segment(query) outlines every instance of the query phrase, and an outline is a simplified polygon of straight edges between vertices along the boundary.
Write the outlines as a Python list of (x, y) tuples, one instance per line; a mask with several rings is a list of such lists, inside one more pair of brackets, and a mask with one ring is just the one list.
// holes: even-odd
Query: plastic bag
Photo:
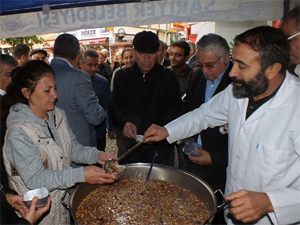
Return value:
[(196, 148), (202, 149), (202, 146), (197, 143), (193, 138), (188, 138), (184, 140), (184, 145), (183, 152), (187, 155), (189, 155), (195, 157), (199, 156), (201, 155), (197, 152)]

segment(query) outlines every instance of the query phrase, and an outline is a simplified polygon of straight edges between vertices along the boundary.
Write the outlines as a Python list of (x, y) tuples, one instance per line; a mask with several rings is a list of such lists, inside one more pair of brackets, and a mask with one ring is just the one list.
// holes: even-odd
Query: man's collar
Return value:
[(169, 66), (177, 73), (179, 73), (185, 71), (187, 69), (188, 69), (189, 66), (185, 63), (185, 64), (184, 68), (179, 71), (177, 70), (172, 66)]
[(5, 91), (1, 89), (0, 90), (0, 95), (3, 96), (6, 94), (6, 91)]
[(299, 64), (297, 65), (296, 66), (294, 71), (298, 76), (300, 79), (300, 64)]
[(70, 67), (73, 67), (71, 63), (67, 60), (63, 58), (59, 57), (55, 57), (55, 59), (59, 59), (64, 61), (67, 62)]

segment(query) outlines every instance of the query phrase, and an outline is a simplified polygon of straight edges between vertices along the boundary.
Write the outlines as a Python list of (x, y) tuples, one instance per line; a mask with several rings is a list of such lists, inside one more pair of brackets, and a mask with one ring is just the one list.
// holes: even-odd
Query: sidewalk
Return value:
[(116, 139), (112, 139), (112, 140), (106, 136), (106, 145), (105, 152), (107, 152), (112, 154), (116, 156), (117, 157), (118, 148), (117, 147), (116, 143)]

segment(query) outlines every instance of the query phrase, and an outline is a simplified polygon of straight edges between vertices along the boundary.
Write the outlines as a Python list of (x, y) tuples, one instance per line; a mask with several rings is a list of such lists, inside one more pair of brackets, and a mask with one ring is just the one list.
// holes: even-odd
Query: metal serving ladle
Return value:
[(135, 140), (139, 142), (133, 146), (133, 147), (128, 150), (122, 155), (119, 157), (115, 159), (108, 159), (105, 163), (103, 167), (103, 170), (104, 168), (105, 172), (107, 172), (110, 164), (115, 162), (117, 161), (121, 161), (123, 159), (131, 153), (137, 148), (144, 143), (145, 143), (145, 141), (141, 135), (136, 135), (136, 136)]

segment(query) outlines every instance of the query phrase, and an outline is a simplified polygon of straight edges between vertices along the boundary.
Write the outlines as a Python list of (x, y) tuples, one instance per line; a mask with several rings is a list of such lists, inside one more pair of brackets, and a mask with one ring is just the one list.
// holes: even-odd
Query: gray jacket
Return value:
[(98, 103), (98, 99), (96, 96), (92, 86), (91, 80), (88, 74), (80, 70), (74, 68), (63, 59), (59, 58), (54, 58), (51, 62), (51, 66), (55, 72), (55, 79), (57, 86), (57, 90), (58, 100), (56, 105), (65, 111), (70, 126), (79, 143), (85, 146), (89, 146), (96, 147), (96, 135), (94, 126), (101, 124), (105, 120), (106, 116), (104, 109)]
[[(77, 183), (85, 181), (84, 177), (83, 168), (74, 168), (70, 167), (72, 161), (79, 163), (83, 163), (92, 164), (97, 162), (99, 152), (96, 148), (90, 147), (85, 147), (79, 144), (68, 125), (64, 112), (58, 109), (48, 112), (49, 118), (49, 130), (46, 122), (35, 115), (31, 110), (28, 105), (22, 104), (15, 104), (11, 109), (7, 121), (7, 131), (4, 146), (4, 162), (9, 177), (10, 187), (22, 195), (28, 190), (46, 186), (50, 191), (52, 202), (50, 213), (42, 222), (47, 223), (52, 220), (52, 224), (62, 224), (66, 222), (67, 214), (62, 207), (60, 200), (62, 193), (61, 189), (65, 189), (73, 186)], [(52, 132), (53, 138), (51, 137)]]

